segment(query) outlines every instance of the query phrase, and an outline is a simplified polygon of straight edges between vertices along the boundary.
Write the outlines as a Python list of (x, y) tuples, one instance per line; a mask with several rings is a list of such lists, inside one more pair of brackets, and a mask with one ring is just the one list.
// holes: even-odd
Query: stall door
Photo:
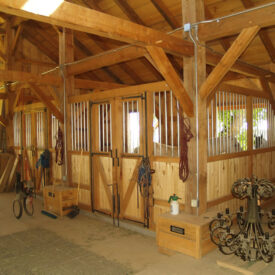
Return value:
[(24, 178), (27, 180), (32, 180), (34, 183), (36, 188), (39, 190), (46, 180), (46, 174), (43, 175), (41, 168), (36, 169), (36, 164), (38, 160), (41, 153), (45, 150), (47, 142), (47, 131), (46, 114), (45, 110), (29, 113), (25, 113), (23, 119), (23, 127), (25, 131), (23, 139), (23, 144), (24, 149), (22, 153), (24, 157)]
[(120, 219), (127, 219), (146, 224), (148, 223), (148, 207), (147, 202), (142, 193), (137, 183), (139, 168), (143, 157), (145, 157), (146, 140), (145, 117), (145, 98), (138, 96), (133, 98), (133, 97), (124, 99), (120, 101), (122, 112), (120, 118), (122, 125), (122, 138), (120, 139), (121, 157), (121, 164), (119, 168), (121, 176), (120, 189), (119, 187), (121, 204)]
[(92, 206), (93, 210), (105, 213), (111, 215), (115, 216), (115, 190), (116, 188), (114, 178), (114, 167), (112, 131), (112, 126), (113, 122), (112, 117), (112, 102), (107, 101), (105, 102), (91, 104), (91, 139), (92, 149), (91, 154), (92, 176)]

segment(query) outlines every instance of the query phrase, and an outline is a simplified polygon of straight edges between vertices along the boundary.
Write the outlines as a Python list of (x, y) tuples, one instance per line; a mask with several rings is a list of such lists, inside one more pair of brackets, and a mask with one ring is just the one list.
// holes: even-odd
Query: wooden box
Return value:
[(182, 253), (200, 259), (204, 255), (210, 251), (216, 248), (216, 247), (212, 242), (210, 238), (209, 229), (209, 224), (212, 218), (206, 216), (206, 215), (198, 217), (182, 213), (178, 215), (171, 215), (170, 212), (162, 215), (158, 217), (157, 223), (156, 234), (159, 251), (168, 254), (172, 254), (173, 251), (181, 252)]
[(76, 188), (60, 186), (47, 186), (43, 188), (44, 208), (47, 212), (48, 211), (52, 212), (60, 216), (63, 216), (67, 214), (71, 211), (70, 207), (77, 204), (77, 190)]

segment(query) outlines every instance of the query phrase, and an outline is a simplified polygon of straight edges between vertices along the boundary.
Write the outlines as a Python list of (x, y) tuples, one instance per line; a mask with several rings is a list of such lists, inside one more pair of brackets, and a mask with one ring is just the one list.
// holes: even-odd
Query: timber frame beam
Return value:
[(48, 98), (44, 91), (34, 84), (30, 83), (29, 82), (29, 86), (33, 92), (49, 109), (59, 121), (63, 124), (64, 122), (64, 117), (63, 115), (57, 108)]
[(166, 33), (156, 30), (122, 19), (91, 9), (64, 1), (57, 7), (55, 11), (50, 14), (45, 14), (44, 3), (47, 5), (47, 1), (41, 2), (41, 10), (33, 12), (30, 8), (26, 7), (26, 0), (19, 0), (15, 1), (5, 0), (0, 0), (0, 10), (5, 13), (14, 15), (50, 24), (97, 35), (129, 43), (136, 43), (143, 46), (152, 45), (162, 47), (167, 52), (182, 56), (193, 56), (194, 50), (193, 44), (180, 38), (166, 34)]
[[(3, 81), (21, 82), (32, 83), (39, 85), (50, 85), (55, 87), (59, 87), (61, 86), (63, 81), (61, 77), (50, 75), (41, 75), (24, 72), (20, 71), (6, 70), (0, 70), (0, 79)], [(108, 82), (104, 82), (85, 79), (82, 79), (78, 78), (80, 79), (75, 79), (75, 88), (84, 89), (98, 89), (102, 90), (116, 88), (123, 87), (126, 85), (116, 83)]]
[(242, 31), (234, 42), (222, 58), (217, 66), (213, 70), (208, 77), (201, 87), (200, 91), (200, 95), (203, 99), (209, 96), (222, 80), (226, 73), (228, 72), (235, 62), (244, 51), (253, 39), (260, 29), (258, 26), (253, 26), (255, 27), (246, 28), (242, 30)]
[(194, 116), (193, 103), (191, 99), (185, 89), (182, 80), (180, 79), (173, 66), (170, 62), (168, 58), (163, 49), (158, 47), (152, 46), (148, 46), (147, 49), (153, 60), (156, 64), (159, 69), (159, 70), (165, 79), (170, 88), (172, 89), (174, 94), (178, 100), (180, 105), (185, 113), (190, 117)]
[(208, 41), (220, 38), (237, 34), (244, 28), (252, 27), (254, 26), (258, 26), (261, 28), (270, 26), (275, 25), (275, 2), (269, 4), (262, 8), (251, 10), (245, 10), (249, 12), (243, 12), (237, 15), (233, 16), (228, 16), (222, 19), (218, 20), (213, 19), (211, 22), (207, 23), (199, 24), (198, 34), (200, 41)]

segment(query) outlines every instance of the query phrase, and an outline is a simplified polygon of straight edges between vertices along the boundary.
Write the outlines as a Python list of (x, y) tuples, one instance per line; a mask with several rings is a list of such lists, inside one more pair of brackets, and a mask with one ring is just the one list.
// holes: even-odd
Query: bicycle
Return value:
[(16, 178), (17, 176), (16, 185), (16, 197), (14, 201), (13, 202), (13, 213), (16, 218), (16, 219), (20, 219), (23, 213), (23, 207), (25, 212), (28, 216), (33, 216), (34, 210), (33, 200), (34, 196), (34, 188), (30, 186), (31, 182), (32, 181), (21, 181), (20, 178), (21, 177), (19, 173), (17, 173)]

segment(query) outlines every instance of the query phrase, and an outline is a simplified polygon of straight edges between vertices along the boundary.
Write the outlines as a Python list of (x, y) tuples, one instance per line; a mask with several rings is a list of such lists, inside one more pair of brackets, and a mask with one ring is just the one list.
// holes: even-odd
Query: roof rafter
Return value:
[(166, 6), (162, 0), (151, 0), (151, 2), (163, 17), (173, 30), (174, 29), (180, 27), (181, 25), (175, 17), (169, 10), (167, 6)]
[[(263, 29), (259, 31), (259, 34), (258, 34), (263, 44), (266, 49), (266, 50), (270, 57), (272, 62), (275, 63), (275, 49), (270, 38), (269, 37), (266, 31), (266, 30)], [(241, 0), (243, 4), (246, 9), (251, 8), (255, 6), (253, 2), (250, 0)]]

